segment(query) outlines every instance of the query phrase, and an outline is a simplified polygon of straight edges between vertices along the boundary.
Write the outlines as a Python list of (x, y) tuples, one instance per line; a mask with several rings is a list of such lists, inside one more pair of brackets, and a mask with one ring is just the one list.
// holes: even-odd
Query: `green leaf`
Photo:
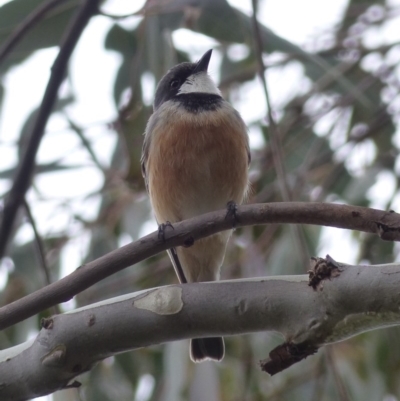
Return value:
[(118, 105), (120, 101), (122, 92), (129, 86), (130, 78), (130, 72), (132, 65), (132, 61), (138, 49), (136, 35), (136, 31), (129, 31), (116, 24), (109, 30), (106, 36), (104, 45), (107, 50), (112, 50), (120, 53), (123, 59), (115, 80), (114, 89), (114, 102)]
[[(71, 0), (65, 2), (53, 9), (28, 32), (17, 45), (1, 65), (2, 72), (4, 72), (14, 65), (20, 63), (24, 60), (36, 50), (59, 45), (60, 39), (66, 28), (79, 3), (79, 0)], [(0, 44), (3, 44), (6, 39), (13, 33), (18, 25), (23, 22), (26, 17), (39, 6), (46, 2), (43, 0), (14, 0), (0, 7)]]

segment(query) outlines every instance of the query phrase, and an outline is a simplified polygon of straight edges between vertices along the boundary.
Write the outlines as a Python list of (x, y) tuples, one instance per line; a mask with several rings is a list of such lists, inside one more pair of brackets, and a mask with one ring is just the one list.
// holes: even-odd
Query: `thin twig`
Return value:
[(270, 139), (274, 164), (278, 178), (281, 191), (281, 194), (283, 201), (288, 202), (292, 200), (291, 193), (286, 178), (286, 174), (283, 159), (283, 154), (281, 145), (279, 141), (279, 128), (274, 118), (268, 89), (264, 73), (266, 69), (262, 58), (263, 50), (262, 40), (257, 17), (257, 4), (258, 0), (252, 0), (253, 10), (253, 24), (255, 36), (256, 54), (258, 66), (258, 74), (261, 80), (267, 105), (268, 120), (270, 127)]
[[(40, 267), (41, 267), (44, 274), (45, 282), (46, 286), (51, 284), (51, 279), (49, 269), (47, 263), (44, 249), (44, 245), (39, 233), (29, 205), (25, 198), (23, 204), (30, 224), (32, 228), (34, 233), (34, 237), (35, 241), (34, 241), (37, 252)], [(60, 309), (58, 304), (51, 307), (51, 314), (60, 314)]]
[[(325, 357), (324, 352), (321, 356), (321, 353), (318, 359), (317, 359), (314, 371), (315, 383), (313, 391), (312, 401), (320, 401), (323, 397), (326, 386), (325, 385), (327, 376), (326, 373), (326, 368)], [(320, 351), (325, 351), (325, 349), (324, 349)]]
[(26, 192), (30, 185), (34, 171), (36, 154), (43, 136), (46, 124), (51, 113), (56, 100), (59, 87), (64, 79), (69, 59), (79, 38), (91, 17), (97, 13), (100, 0), (86, 0), (73, 18), (68, 26), (60, 47), (60, 51), (53, 65), (51, 74), (36, 120), (29, 137), (29, 142), (18, 168), (14, 182), (5, 202), (0, 228), (0, 260), (4, 255), (13, 227), (15, 218), (18, 210), (24, 200)]
[(86, 148), (96, 166), (104, 173), (106, 169), (99, 160), (92, 147), (90, 142), (85, 136), (82, 129), (66, 115), (65, 116), (69, 124), (71, 129), (77, 134), (81, 141), (83, 146)]
[[(258, 63), (258, 74), (261, 80), (267, 105), (270, 134), (269, 136), (272, 150), (272, 156), (274, 165), (276, 172), (281, 195), (284, 202), (289, 202), (293, 200), (292, 194), (288, 184), (283, 158), (283, 153), (280, 138), (280, 134), (278, 125), (275, 121), (273, 113), (268, 88), (264, 72), (266, 71), (262, 56), (263, 52), (263, 45), (257, 17), (257, 8), (258, 0), (252, 0), (253, 13), (252, 17), (255, 39), (257, 63)], [(302, 255), (302, 260), (303, 264), (307, 263), (309, 256), (307, 250), (308, 248), (304, 233), (301, 227), (292, 227), (291, 230), (295, 244), (296, 244), (300, 255)]]
[(47, 13), (47, 12), (56, 7), (60, 4), (66, 1), (71, 1), (69, 0), (51, 0), (43, 4), (42, 4), (35, 9), (24, 19), (4, 42), (0, 48), (0, 64), (2, 63), (14, 48), (20, 41), (30, 29), (40, 22)]
[(340, 401), (350, 401), (350, 399), (345, 386), (341, 377), (337, 369), (336, 364), (332, 350), (332, 346), (326, 348), (327, 361), (332, 371), (333, 375)]
[(23, 203), (26, 213), (26, 215), (33, 230), (35, 239), (35, 244), (38, 252), (38, 256), (40, 264), (44, 274), (46, 285), (51, 284), (51, 280), (49, 271), (46, 260), (44, 248), (43, 243), (37, 229), (36, 223), (35, 222), (29, 205), (25, 198)]
[[(232, 229), (232, 221), (226, 218), (226, 210), (223, 209), (174, 224), (174, 230), (167, 230), (165, 239), (160, 239), (157, 231), (82, 266), (69, 275), (54, 283), (5, 306), (0, 309), (0, 330), (10, 326), (38, 313), (53, 305), (68, 301), (74, 296), (98, 282), (125, 268), (133, 265), (151, 256), (171, 248), (184, 245), (224, 230)], [(236, 227), (240, 227), (264, 224), (310, 224), (349, 229), (378, 234), (383, 240), (400, 241), (400, 214), (362, 207), (336, 204), (292, 202), (276, 202), (278, 203), (244, 205), (238, 206), (237, 211)]]

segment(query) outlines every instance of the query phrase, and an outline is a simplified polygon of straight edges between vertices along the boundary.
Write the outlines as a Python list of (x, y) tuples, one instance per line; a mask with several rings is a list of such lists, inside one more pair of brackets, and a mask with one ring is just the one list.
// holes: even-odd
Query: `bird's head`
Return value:
[(161, 106), (166, 101), (175, 99), (186, 94), (201, 93), (220, 95), (220, 91), (207, 72), (209, 63), (212, 53), (212, 48), (204, 54), (198, 62), (194, 63), (185, 62), (177, 65), (170, 69), (164, 77), (160, 81), (157, 87), (154, 103), (154, 108), (155, 110)]

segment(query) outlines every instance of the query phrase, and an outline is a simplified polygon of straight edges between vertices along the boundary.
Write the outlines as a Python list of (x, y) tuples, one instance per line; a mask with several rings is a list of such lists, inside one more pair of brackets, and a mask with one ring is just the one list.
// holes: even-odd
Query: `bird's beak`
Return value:
[(210, 59), (211, 59), (212, 51), (214, 50), (210, 49), (205, 53), (197, 63), (195, 68), (193, 72), (194, 74), (196, 73), (203, 72), (207, 72)]

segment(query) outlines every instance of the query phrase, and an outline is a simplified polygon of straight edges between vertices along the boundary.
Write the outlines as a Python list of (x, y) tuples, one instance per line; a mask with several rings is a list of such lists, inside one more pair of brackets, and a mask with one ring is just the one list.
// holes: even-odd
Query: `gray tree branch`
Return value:
[(18, 401), (51, 393), (70, 385), (79, 386), (74, 377), (89, 370), (99, 361), (109, 356), (126, 351), (161, 343), (195, 337), (226, 336), (262, 331), (280, 332), (285, 341), (295, 346), (303, 344), (316, 349), (325, 344), (341, 341), (366, 331), (400, 324), (400, 297), (398, 289), (400, 285), (400, 264), (366, 266), (354, 266), (339, 264), (341, 272), (338, 276), (322, 282), (315, 291), (308, 283), (308, 276), (285, 276), (240, 280), (167, 286), (138, 292), (98, 303), (47, 319), (36, 339), (0, 352), (0, 399)]
[[(103, 279), (121, 270), (169, 248), (184, 245), (224, 230), (232, 229), (232, 219), (226, 219), (226, 210), (220, 210), (174, 224), (174, 229), (166, 229), (165, 240), (159, 238), (157, 231), (151, 234), (80, 267), (68, 276), (18, 300), (0, 308), (0, 330), (15, 324), (48, 308), (59, 303), (68, 301), (77, 294)], [(236, 227), (240, 227), (261, 224), (291, 223), (296, 224), (310, 224), (356, 230), (376, 234), (385, 240), (400, 241), (400, 215), (392, 211), (389, 212), (355, 206), (321, 203), (280, 202), (276, 203), (243, 205), (237, 208)]]

